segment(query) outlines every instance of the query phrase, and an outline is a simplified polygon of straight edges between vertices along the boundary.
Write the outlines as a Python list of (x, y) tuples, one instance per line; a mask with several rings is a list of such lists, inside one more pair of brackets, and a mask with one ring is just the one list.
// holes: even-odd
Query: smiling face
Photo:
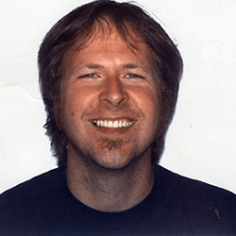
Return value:
[(135, 160), (142, 158), (146, 158), (149, 162), (151, 159), (151, 146), (157, 134), (159, 113), (158, 90), (158, 79), (154, 78), (155, 74), (152, 64), (150, 53), (146, 45), (138, 38), (134, 41), (135, 49), (130, 46), (124, 41), (116, 30), (112, 29), (110, 33), (98, 32), (91, 37), (87, 46), (75, 53), (73, 57), (67, 59), (65, 63), (65, 70), (61, 92), (61, 105), (60, 109), (61, 117), (61, 128), (68, 139), (68, 160), (73, 157), (91, 161), (97, 165), (110, 169), (120, 169), (127, 166)]

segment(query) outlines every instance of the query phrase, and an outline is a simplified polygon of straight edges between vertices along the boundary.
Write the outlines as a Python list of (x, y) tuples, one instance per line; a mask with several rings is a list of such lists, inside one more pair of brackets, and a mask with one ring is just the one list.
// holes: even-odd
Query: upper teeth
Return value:
[(129, 121), (123, 121), (121, 120), (117, 121), (119, 120), (114, 121), (102, 120), (95, 120), (97, 121), (93, 121), (95, 125), (99, 127), (112, 128), (121, 128), (128, 127), (132, 126), (133, 123)]

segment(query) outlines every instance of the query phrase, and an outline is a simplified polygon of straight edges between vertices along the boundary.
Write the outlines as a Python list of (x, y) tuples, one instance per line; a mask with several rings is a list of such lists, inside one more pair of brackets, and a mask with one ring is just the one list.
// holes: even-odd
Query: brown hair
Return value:
[(157, 161), (161, 155), (164, 147), (164, 141), (165, 135), (174, 113), (178, 93), (179, 83), (182, 74), (183, 66), (180, 54), (174, 43), (160, 25), (148, 15), (145, 11), (135, 4), (127, 3), (119, 3), (114, 1), (104, 0), (99, 0), (80, 6), (65, 16), (54, 25), (45, 37), (39, 51), (38, 59), (39, 69), (39, 82), (47, 116), (45, 127), (51, 140), (51, 146), (54, 156), (57, 157), (59, 166), (66, 165), (67, 159), (67, 151), (66, 147), (67, 141), (67, 137), (59, 130), (56, 122), (55, 105), (60, 92), (59, 88), (62, 80), (63, 64), (63, 60), (65, 56), (73, 47), (76, 44), (84, 46), (92, 32), (94, 24), (100, 22), (109, 20), (116, 28), (122, 37), (128, 42), (131, 35), (130, 29), (146, 43), (151, 51), (155, 68), (162, 83), (160, 102), (162, 117), (162, 125), (163, 129), (153, 145), (153, 163)]

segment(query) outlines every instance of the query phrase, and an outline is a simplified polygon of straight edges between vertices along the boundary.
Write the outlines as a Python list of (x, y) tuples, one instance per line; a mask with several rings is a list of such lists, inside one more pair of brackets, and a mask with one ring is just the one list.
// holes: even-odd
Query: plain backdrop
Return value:
[[(160, 164), (173, 171), (189, 177), (201, 180), (227, 189), (236, 192), (236, 142), (236, 32), (235, 28), (236, 20), (236, 0), (230, 0), (141, 0), (137, 2), (151, 13), (164, 27), (178, 46), (184, 61), (184, 73), (180, 87), (178, 103), (175, 116), (168, 133), (166, 141), (166, 149), (161, 159)], [(56, 167), (56, 160), (51, 156), (49, 140), (42, 126), (45, 122), (45, 113), (38, 86), (37, 55), (40, 43), (46, 33), (54, 23), (71, 10), (88, 1), (76, 0), (14, 0), (6, 1), (0, 0), (0, 7), (0, 192), (34, 176)]]

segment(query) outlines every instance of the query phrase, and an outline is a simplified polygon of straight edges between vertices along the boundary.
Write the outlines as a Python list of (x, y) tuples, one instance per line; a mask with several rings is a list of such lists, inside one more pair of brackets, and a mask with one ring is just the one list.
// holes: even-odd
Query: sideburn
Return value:
[(54, 88), (53, 91), (53, 111), (55, 122), (57, 127), (60, 132), (63, 132), (64, 128), (62, 116), (62, 108), (63, 100), (61, 95), (61, 91), (62, 83), (57, 83)]

